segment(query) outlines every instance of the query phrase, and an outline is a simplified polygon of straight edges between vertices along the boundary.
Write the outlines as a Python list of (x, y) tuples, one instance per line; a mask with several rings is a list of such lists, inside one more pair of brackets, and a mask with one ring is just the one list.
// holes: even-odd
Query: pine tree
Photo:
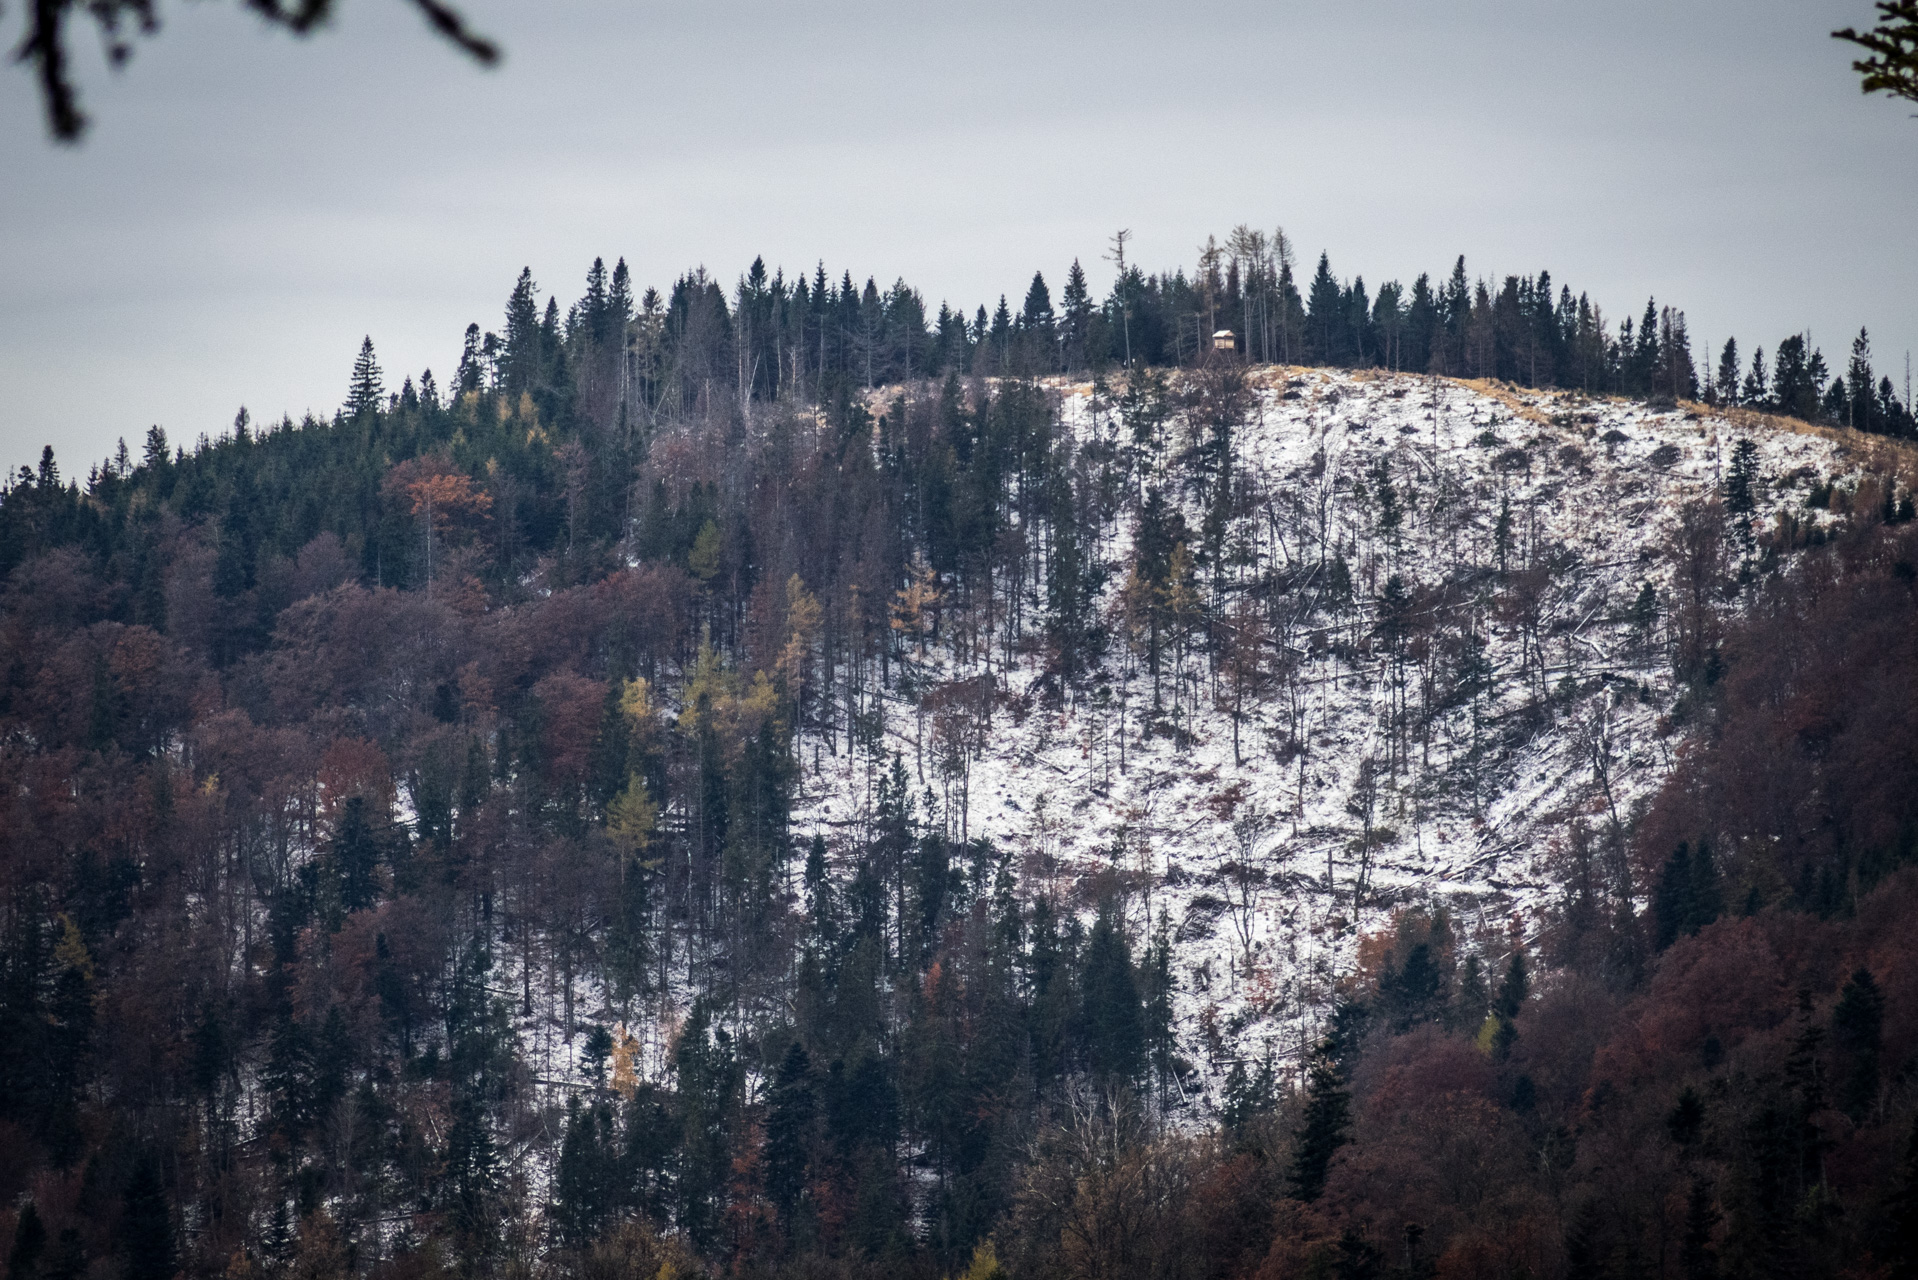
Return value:
[(262, 1076), (270, 1108), (271, 1125), (279, 1141), (294, 1149), (298, 1148), (314, 1118), (313, 1086), (314, 1082), (313, 1046), (305, 1028), (288, 1008), (277, 1020), (269, 1043), (269, 1055)]
[(1487, 988), (1483, 964), (1478, 954), (1467, 955), (1461, 967), (1461, 974), (1453, 999), (1452, 1021), (1455, 1026), (1468, 1031), (1475, 1030), (1482, 1025), (1491, 1004), (1491, 995)]
[(364, 339), (353, 367), (346, 407), (347, 414), (353, 418), (379, 410), (383, 395), (382, 375), (375, 356), (374, 347), (368, 334)]
[(1523, 1008), (1530, 989), (1530, 978), (1529, 965), (1524, 949), (1520, 947), (1513, 950), (1495, 999), (1495, 1008), (1500, 1015), (1508, 1020), (1515, 1018)]
[(1051, 302), (1049, 289), (1041, 272), (1035, 272), (1024, 301), (1019, 318), (1020, 325), (1029, 332), (1050, 337), (1055, 318)]

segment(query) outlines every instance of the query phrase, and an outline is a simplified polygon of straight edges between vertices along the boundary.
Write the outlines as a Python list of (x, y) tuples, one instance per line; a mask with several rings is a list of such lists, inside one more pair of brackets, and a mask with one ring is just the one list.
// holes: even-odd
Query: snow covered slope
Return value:
[[(1498, 947), (1544, 903), (1550, 863), (1578, 839), (1609, 843), (1666, 776), (1675, 752), (1671, 647), (1680, 637), (1693, 564), (1677, 550), (1685, 506), (1723, 494), (1738, 440), (1755, 445), (1754, 528), (1772, 529), (1783, 512), (1809, 528), (1830, 516), (1806, 503), (1818, 481), (1865, 474), (1869, 462), (1834, 433), (1797, 432), (1747, 416), (1738, 424), (1694, 406), (1671, 409), (1411, 376), (1256, 370), (1254, 407), (1233, 441), (1238, 470), (1253, 482), (1260, 515), (1242, 522), (1246, 571), (1300, 584), (1271, 638), (1273, 676), (1234, 725), (1230, 676), (1195, 650), (1161, 668), (1158, 683), (1116, 638), (1135, 520), (1121, 519), (1099, 552), (1110, 568), (1103, 604), (1114, 629), (1099, 692), (1044, 699), (1040, 653), (1016, 653), (1010, 665), (961, 663), (935, 645), (913, 667), (917, 689), (991, 673), (997, 692), (989, 729), (956, 766), (907, 693), (881, 693), (888, 745), (935, 795), (953, 835), (986, 836), (1083, 909), (1118, 886), (1139, 939), (1163, 918), (1173, 937), (1182, 1051), (1214, 1073), (1238, 1056), (1295, 1055), (1313, 1034), (1337, 975), (1351, 967), (1357, 938), (1409, 901), (1446, 903), (1461, 935)], [(854, 830), (869, 816), (879, 759), (818, 753), (807, 743), (808, 776), (793, 831)], [(1061, 420), (1081, 446), (1124, 443), (1117, 409), (1084, 384), (1055, 386)], [(1749, 547), (1736, 522), (1715, 513), (1688, 538), (1694, 560), (1722, 540), (1721, 568), (1734, 571)], [(1326, 608), (1324, 582), (1335, 557), (1351, 579), (1350, 605)], [(1381, 627), (1394, 575), (1402, 598), (1396, 637)], [(1187, 494), (1185, 516), (1196, 531), (1205, 511)]]

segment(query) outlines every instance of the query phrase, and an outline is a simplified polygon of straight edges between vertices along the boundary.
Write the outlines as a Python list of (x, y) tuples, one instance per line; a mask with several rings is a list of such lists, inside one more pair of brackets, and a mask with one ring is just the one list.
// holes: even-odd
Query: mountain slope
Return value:
[[(922, 659), (903, 655), (907, 691), (885, 694), (886, 750), (913, 764), (915, 786), (932, 788), (945, 827), (1016, 852), (1027, 875), (1075, 887), (1083, 910), (1115, 887), (1126, 893), (1141, 937), (1163, 913), (1175, 937), (1181, 1029), (1188, 1051), (1222, 1065), (1274, 1049), (1296, 1061), (1315, 1040), (1337, 979), (1351, 970), (1357, 938), (1401, 903), (1441, 903), (1477, 938), (1531, 934), (1575, 841), (1614, 852), (1686, 742), (1673, 661), (1701, 624), (1686, 594), (1701, 573), (1737, 573), (1820, 537), (1834, 516), (1806, 504), (1897, 462), (1882, 444), (1763, 419), (1407, 376), (1264, 369), (1251, 376), (1230, 449), (1249, 510), (1232, 585), (1268, 595), (1256, 692), (1235, 688), (1231, 659), (1168, 661), (1157, 682), (1120, 640), (1090, 687), (1059, 695), (1044, 652), (1028, 646), (1009, 666), (933, 644)], [(860, 829), (882, 767), (865, 753), (835, 760), (803, 783), (795, 828)], [(1131, 438), (1121, 397), (1069, 382), (1053, 386), (1062, 419), (1082, 454), (1116, 455)], [(1096, 545), (1112, 568), (1096, 603), (1114, 631), (1123, 630), (1138, 503)], [(985, 676), (995, 682), (990, 724), (971, 741), (922, 706)], [(1336, 557), (1350, 568), (1349, 602), (1315, 585)], [(1749, 510), (1723, 511), (1728, 473), (1746, 467)], [(1186, 486), (1180, 505), (1189, 529), (1205, 522), (1202, 498)], [(1384, 594), (1395, 577), (1403, 592), (1398, 623)], [(1202, 407), (1170, 429), (1202, 432)], [(1400, 512), (1381, 516), (1381, 476)], [(1042, 609), (1046, 583), (1032, 583), (1033, 609)]]

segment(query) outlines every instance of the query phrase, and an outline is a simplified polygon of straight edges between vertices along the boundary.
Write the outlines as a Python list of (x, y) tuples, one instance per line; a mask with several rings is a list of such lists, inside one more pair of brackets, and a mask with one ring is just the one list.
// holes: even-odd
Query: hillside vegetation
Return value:
[[(1918, 905), (1918, 535), (1901, 403), (1869, 373), (1832, 382), (1788, 339), (1776, 377), (1698, 379), (1675, 312), (1621, 333), (1542, 279), (1468, 289), (1292, 288), (1289, 257), (1248, 233), (1187, 278), (1130, 273), (1096, 306), (1075, 269), (1057, 316), (1038, 280), (1019, 314), (929, 323), (915, 295), (745, 275), (730, 300), (699, 273), (661, 300), (598, 268), (565, 320), (521, 277), (501, 339), (475, 330), (444, 398), (429, 374), (388, 395), (369, 341), (340, 414), (171, 447), (162, 432), (68, 484), (51, 450), (0, 499), (0, 1199), (12, 1277), (865, 1275), (1085, 1277), (1903, 1275), (1918, 1255), (1918, 973), (1908, 921)], [(1233, 325), (1259, 363), (1174, 337)]]

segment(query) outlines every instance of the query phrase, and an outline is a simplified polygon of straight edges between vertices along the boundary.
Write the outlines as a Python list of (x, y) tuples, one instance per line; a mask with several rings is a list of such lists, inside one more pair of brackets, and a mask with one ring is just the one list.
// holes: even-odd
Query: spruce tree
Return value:
[(1758, 453), (1757, 447), (1751, 439), (1741, 437), (1733, 446), (1731, 460), (1724, 483), (1724, 503), (1727, 514), (1735, 519), (1743, 518), (1742, 537), (1747, 544), (1750, 539), (1750, 519), (1756, 508), (1756, 488), (1759, 477), (1757, 469)]
[(1882, 1255), (1893, 1263), (1890, 1269), (1893, 1280), (1918, 1280), (1918, 1119), (1915, 1119), (1907, 1141), (1896, 1185), (1884, 1200), (1884, 1216), (1879, 1243)]
[(1659, 327), (1659, 312), (1654, 299), (1649, 298), (1642, 320), (1638, 323), (1628, 357), (1628, 379), (1626, 390), (1636, 395), (1649, 396), (1669, 391), (1655, 385), (1660, 362)]
[(1513, 1020), (1522, 1009), (1530, 991), (1530, 971), (1525, 951), (1521, 947), (1515, 949), (1510, 958), (1495, 999), (1496, 1010), (1504, 1018)]
[(1870, 970), (1860, 967), (1852, 975), (1844, 987), (1832, 1017), (1832, 1044), (1839, 1057), (1837, 1105), (1856, 1121), (1862, 1121), (1876, 1103), (1879, 1089), (1880, 1061), (1883, 1045), (1884, 997)]
[(1295, 1149), (1289, 1180), (1292, 1198), (1307, 1204), (1317, 1200), (1324, 1191), (1332, 1158), (1338, 1149), (1349, 1141), (1350, 1095), (1337, 1060), (1340, 1049), (1335, 1039), (1328, 1037), (1314, 1054), (1308, 1076), (1305, 1105), (1301, 1123), (1295, 1134)]
[(1600, 1210), (1596, 1202), (1587, 1199), (1571, 1216), (1564, 1237), (1565, 1263), (1564, 1275), (1567, 1280), (1603, 1280), (1606, 1272)]
[(1729, 406), (1739, 404), (1740, 380), (1740, 365), (1736, 338), (1728, 338), (1721, 352), (1714, 388), (1718, 404)]
[(1716, 1254), (1713, 1245), (1713, 1232), (1720, 1216), (1714, 1202), (1710, 1187), (1703, 1178), (1694, 1177), (1688, 1193), (1684, 1233), (1681, 1244), (1680, 1264), (1684, 1280), (1716, 1280), (1718, 1273)]
[(1344, 295), (1329, 267), (1329, 255), (1322, 253), (1307, 295), (1306, 308), (1307, 360), (1312, 363), (1335, 364), (1341, 361), (1344, 345), (1341, 341), (1345, 327), (1340, 324), (1340, 315), (1343, 309)]
[(501, 362), (501, 388), (512, 396), (531, 389), (539, 383), (542, 360), (542, 339), (536, 295), (537, 288), (528, 267), (523, 269), (507, 302), (505, 318), (504, 351)]
[(1801, 335), (1791, 335), (1779, 343), (1775, 353), (1770, 400), (1779, 413), (1811, 421), (1819, 409), (1818, 388), (1812, 375), (1805, 338)]
[(464, 393), (482, 390), (485, 370), (480, 327), (477, 323), (470, 323), (465, 331), (461, 356), (452, 388), (454, 401)]
[(144, 467), (157, 471), (166, 468), (170, 462), (166, 432), (156, 424), (149, 427), (145, 441), (142, 463)]
[(768, 1106), (765, 1134), (765, 1182), (768, 1196), (789, 1231), (804, 1184), (816, 1108), (810, 1058), (797, 1039), (788, 1048), (775, 1075)]
[(365, 798), (355, 795), (346, 799), (331, 845), (331, 855), (335, 871), (339, 878), (339, 890), (342, 908), (349, 913), (373, 906), (379, 898), (378, 865), (381, 859), (380, 843), (367, 818)]
[(577, 1094), (569, 1099), (566, 1126), (554, 1172), (554, 1216), (562, 1241), (578, 1249), (595, 1239), (615, 1206), (619, 1191), (610, 1107), (603, 1099), (584, 1106)]
[(1061, 298), (1063, 329), (1061, 336), (1064, 361), (1068, 371), (1078, 370), (1088, 362), (1087, 343), (1091, 325), (1092, 305), (1089, 285), (1079, 261), (1074, 259)]
[(38, 1263), (47, 1241), (45, 1227), (34, 1203), (29, 1200), (20, 1211), (8, 1260), (8, 1280), (33, 1280), (37, 1273)]
[(1681, 841), (1665, 864), (1652, 895), (1652, 913), (1654, 925), (1654, 948), (1661, 951), (1673, 944), (1678, 938), (1694, 932), (1690, 926), (1695, 914), (1693, 899), (1694, 877), (1689, 843)]
[(1762, 408), (1768, 405), (1770, 384), (1764, 348), (1760, 346), (1754, 350), (1750, 367), (1740, 392), (1740, 401), (1746, 405)]
[(382, 376), (369, 334), (363, 338), (363, 342), (353, 367), (346, 406), (347, 415), (354, 417), (375, 412), (380, 408), (383, 394)]
[(170, 1207), (158, 1160), (150, 1152), (139, 1159), (126, 1188), (120, 1226), (121, 1243), (125, 1259), (124, 1280), (173, 1280), (176, 1255)]
[(1144, 1045), (1144, 1018), (1129, 950), (1110, 899), (1102, 905), (1087, 941), (1081, 981), (1086, 1044), (1091, 1068), (1097, 1076), (1115, 1079), (1134, 1079), (1140, 1070)]
[(1858, 430), (1870, 432), (1882, 430), (1882, 424), (1877, 421), (1874, 376), (1871, 364), (1869, 335), (1862, 327), (1853, 343), (1846, 374), (1843, 380), (1846, 405), (1846, 425)]

